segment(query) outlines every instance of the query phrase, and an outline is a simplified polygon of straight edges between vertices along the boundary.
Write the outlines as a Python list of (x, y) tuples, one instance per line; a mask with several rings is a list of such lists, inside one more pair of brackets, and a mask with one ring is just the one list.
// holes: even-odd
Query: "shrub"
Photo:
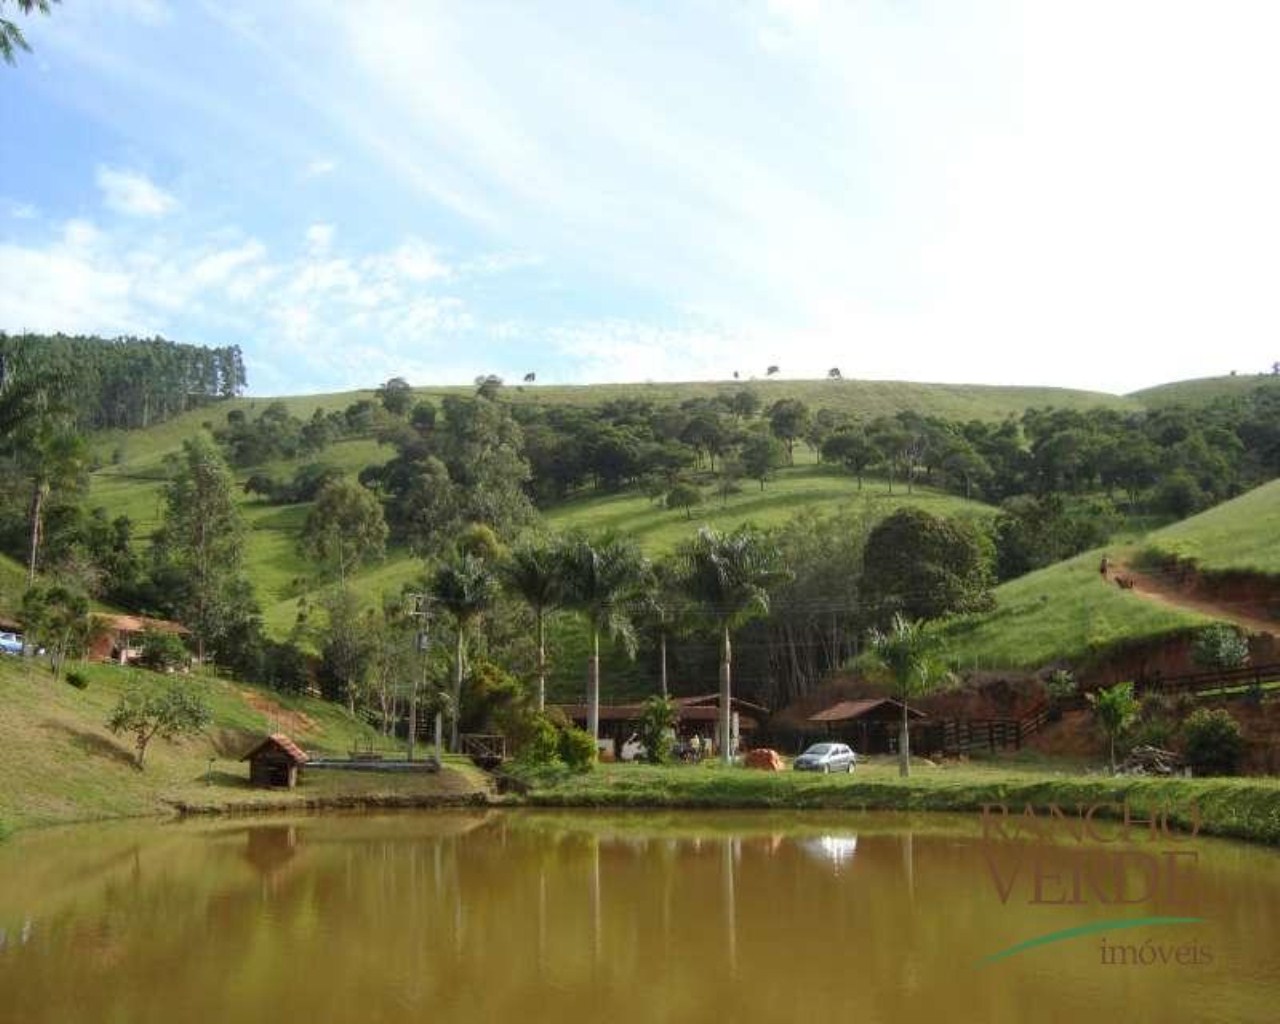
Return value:
[(188, 655), (185, 645), (177, 634), (155, 630), (147, 630), (142, 633), (141, 644), (140, 664), (155, 671), (166, 671), (177, 667), (186, 663)]
[(1198, 631), (1192, 646), (1192, 657), (1196, 664), (1205, 668), (1221, 670), (1239, 668), (1249, 664), (1249, 645), (1246, 635), (1234, 625), (1227, 623), (1214, 623)]
[(1183, 753), (1187, 763), (1195, 773), (1205, 775), (1230, 775), (1236, 773), (1244, 748), (1244, 742), (1239, 725), (1229, 712), (1222, 709), (1200, 709), (1190, 714), (1183, 726)]
[(593, 767), (596, 756), (596, 745), (591, 735), (584, 730), (573, 727), (561, 731), (559, 735), (559, 756), (566, 766), (575, 771), (586, 771)]
[(519, 722), (512, 721), (512, 738), (517, 746), (516, 759), (523, 764), (541, 766), (551, 765), (558, 762), (562, 737), (561, 733), (546, 715), (535, 713), (520, 716)]
[(83, 690), (88, 687), (88, 679), (84, 674), (78, 671), (73, 670), (67, 672), (65, 676), (65, 681), (76, 689)]
[(674, 741), (674, 733), (673, 728), (677, 711), (673, 702), (663, 697), (655, 695), (645, 701), (640, 720), (639, 738), (645, 749), (645, 760), (652, 764), (660, 764), (669, 761)]

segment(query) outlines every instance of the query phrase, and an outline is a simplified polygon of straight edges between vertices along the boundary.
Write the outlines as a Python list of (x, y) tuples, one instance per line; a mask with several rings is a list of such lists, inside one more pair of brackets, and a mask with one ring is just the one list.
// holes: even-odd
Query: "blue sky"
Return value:
[(256, 395), (369, 388), (396, 374), (419, 384), (469, 381), (482, 372), (560, 382), (749, 378), (776, 364), (787, 377), (818, 377), (837, 365), (846, 377), (1076, 386), (1119, 392), (1178, 378), (1266, 370), (1280, 355), (1280, 142), (1272, 128), (1280, 71), (1271, 53), (1280, 18), (1273, 3), (926, 0), (684, 0), (667, 3), (321, 0), (66, 0), (48, 17), (21, 20), (34, 51), (0, 72), (0, 330), (159, 334), (187, 342), (242, 345)]

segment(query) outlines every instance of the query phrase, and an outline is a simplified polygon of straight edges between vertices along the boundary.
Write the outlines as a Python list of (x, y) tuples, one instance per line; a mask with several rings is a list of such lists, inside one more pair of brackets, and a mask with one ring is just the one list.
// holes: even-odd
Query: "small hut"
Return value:
[(307, 755), (286, 735), (277, 733), (269, 736), (245, 755), (242, 760), (250, 762), (250, 785), (269, 788), (293, 788), (297, 785), (300, 769), (308, 760)]

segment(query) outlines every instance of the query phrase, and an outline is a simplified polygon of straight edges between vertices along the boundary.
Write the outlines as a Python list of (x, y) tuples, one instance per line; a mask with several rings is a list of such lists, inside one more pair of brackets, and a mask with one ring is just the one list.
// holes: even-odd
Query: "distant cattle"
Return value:
[(1124, 590), (1132, 590), (1135, 586), (1135, 581), (1132, 577), (1126, 576), (1115, 576), (1115, 581), (1118, 587)]

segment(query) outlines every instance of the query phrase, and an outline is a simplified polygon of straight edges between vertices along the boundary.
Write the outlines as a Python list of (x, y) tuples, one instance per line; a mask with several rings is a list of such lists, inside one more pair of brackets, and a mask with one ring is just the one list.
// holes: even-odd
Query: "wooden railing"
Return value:
[(460, 752), (467, 756), (479, 767), (489, 769), (496, 767), (506, 760), (506, 736), (494, 734), (462, 734), (460, 738)]

